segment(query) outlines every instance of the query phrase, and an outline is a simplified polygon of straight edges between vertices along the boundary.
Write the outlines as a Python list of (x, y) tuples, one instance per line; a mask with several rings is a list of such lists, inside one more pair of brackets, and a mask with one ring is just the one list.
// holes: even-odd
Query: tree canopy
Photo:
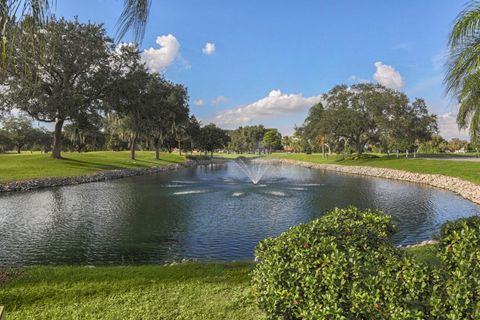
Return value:
[(102, 107), (102, 102), (104, 97), (109, 75), (109, 54), (112, 49), (110, 39), (106, 36), (104, 28), (100, 25), (89, 23), (81, 23), (77, 20), (72, 21), (60, 20), (51, 20), (45, 27), (45, 31), (38, 36), (45, 39), (45, 46), (39, 59), (37, 50), (33, 47), (17, 48), (16, 52), (19, 56), (16, 62), (15, 68), (29, 70), (30, 77), (19, 76), (11, 72), (4, 79), (3, 84), (7, 89), (1, 100), (2, 104), (8, 108), (17, 108), (39, 121), (55, 123), (53, 150), (52, 154), (54, 158), (61, 158), (61, 133), (65, 121), (75, 121), (97, 116)]
[(420, 142), (427, 140), (437, 131), (436, 116), (429, 114), (424, 100), (418, 99), (411, 103), (406, 95), (398, 91), (389, 89), (377, 84), (359, 84), (351, 86), (338, 85), (322, 96), (322, 102), (315, 105), (311, 108), (303, 126), (297, 130), (306, 138), (310, 146), (317, 149), (319, 145), (328, 144), (336, 150), (351, 148), (360, 155), (367, 145), (378, 145), (382, 149), (387, 150), (410, 149)]

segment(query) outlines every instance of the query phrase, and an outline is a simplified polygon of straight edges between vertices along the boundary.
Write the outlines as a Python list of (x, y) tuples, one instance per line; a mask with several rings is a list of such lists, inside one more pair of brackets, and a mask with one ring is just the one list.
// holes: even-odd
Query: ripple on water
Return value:
[(198, 183), (198, 181), (184, 180), (172, 180), (171, 182), (175, 184), (193, 184)]
[(300, 191), (304, 191), (307, 189), (303, 187), (290, 187), (289, 190)]
[(233, 192), (232, 195), (232, 197), (240, 197), (245, 195), (245, 193), (243, 192)]
[(196, 194), (200, 194), (208, 192), (208, 190), (189, 190), (187, 191), (182, 191), (174, 192), (173, 195), (183, 195)]
[(286, 197), (287, 195), (288, 194), (282, 191), (273, 190), (265, 192), (265, 194), (281, 197)]

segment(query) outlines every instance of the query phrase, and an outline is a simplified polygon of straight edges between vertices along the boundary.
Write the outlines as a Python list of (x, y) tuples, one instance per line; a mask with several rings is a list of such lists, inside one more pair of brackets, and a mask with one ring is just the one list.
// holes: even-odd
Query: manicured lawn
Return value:
[[(180, 163), (185, 161), (184, 155), (180, 156), (176, 153), (170, 153), (162, 152), (160, 156), (161, 160), (155, 160), (155, 153), (152, 151), (137, 151), (137, 160), (131, 160), (128, 151), (115, 152), (111, 151), (98, 151), (100, 152), (77, 153), (67, 152), (63, 153), (64, 160), (56, 160), (51, 158), (50, 154), (24, 152), (20, 154), (12, 153), (0, 154), (0, 182), (34, 179), (34, 178), (55, 177), (86, 175), (100, 171), (130, 168), (144, 168), (158, 166), (162, 166), (175, 163)], [(220, 157), (233, 159), (241, 156), (246, 157), (253, 157), (259, 155), (245, 154), (214, 153), (214, 157)], [(194, 155), (200, 155), (200, 153), (194, 153)]]
[(6, 306), (8, 320), (47, 319), (51, 320), (58, 319), (186, 319), (262, 319), (263, 315), (254, 303), (249, 283), (249, 274), (253, 264), (243, 263), (216, 264), (212, 263), (190, 263), (172, 266), (98, 267), (37, 267), (27, 268), (18, 278), (0, 286), (0, 305)]
[[(0, 285), (0, 305), (6, 306), (8, 320), (47, 319), (207, 319), (264, 319), (264, 315), (256, 306), (250, 286), (250, 274), (254, 263), (186, 263), (169, 266), (126, 266), (104, 267), (26, 267), (19, 276)], [(426, 246), (406, 250), (420, 261), (435, 266), (437, 262), (435, 255), (436, 246)]]
[(435, 267), (440, 265), (440, 260), (436, 255), (438, 249), (438, 245), (425, 245), (423, 246), (415, 247), (406, 249), (407, 254), (412, 256), (419, 262), (425, 263), (426, 264), (432, 267)]
[(104, 151), (100, 152), (76, 153), (64, 153), (63, 156), (66, 159), (58, 160), (51, 158), (50, 154), (45, 154), (35, 153), (31, 154), (27, 152), (19, 154), (0, 154), (0, 181), (4, 182), (8, 181), (23, 180), (36, 178), (85, 175), (94, 173), (99, 171), (132, 168), (143, 168), (157, 166), (162, 166), (174, 163), (180, 163), (186, 160), (185, 158), (176, 154), (161, 153), (161, 160), (155, 160), (154, 152), (142, 151), (137, 151), (137, 160), (131, 160), (129, 157), (129, 152), (115, 152)]
[(352, 165), (378, 167), (396, 169), (418, 173), (437, 174), (456, 177), (479, 184), (480, 184), (480, 162), (461, 161), (449, 160), (434, 160), (407, 158), (399, 158), (382, 156), (378, 158), (351, 160), (345, 160), (343, 156), (329, 156), (328, 159), (324, 159), (321, 154), (296, 154), (276, 153), (268, 156), (272, 158), (279, 158), (296, 160), (317, 163), (326, 163), (342, 165)]

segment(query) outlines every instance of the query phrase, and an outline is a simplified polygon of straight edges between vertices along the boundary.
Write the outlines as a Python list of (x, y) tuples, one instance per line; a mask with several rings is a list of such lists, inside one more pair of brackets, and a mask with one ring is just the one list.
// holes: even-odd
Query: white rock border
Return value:
[(55, 177), (35, 179), (15, 181), (11, 182), (0, 183), (0, 193), (5, 192), (24, 191), (41, 188), (74, 185), (86, 183), (103, 181), (135, 176), (157, 174), (163, 172), (185, 168), (199, 165), (220, 164), (225, 163), (225, 159), (218, 159), (204, 160), (188, 160), (183, 163), (174, 164), (163, 166), (144, 168), (135, 168), (103, 171), (97, 172), (90, 175), (86, 175), (66, 177)]
[(480, 185), (454, 177), (446, 176), (438, 174), (429, 174), (417, 173), (394, 169), (382, 168), (363, 166), (349, 166), (330, 164), (320, 164), (302, 161), (287, 159), (266, 159), (260, 161), (265, 161), (273, 163), (283, 164), (298, 165), (304, 167), (339, 172), (343, 173), (383, 178), (410, 182), (422, 184), (447, 190), (457, 194), (473, 203), (480, 204)]

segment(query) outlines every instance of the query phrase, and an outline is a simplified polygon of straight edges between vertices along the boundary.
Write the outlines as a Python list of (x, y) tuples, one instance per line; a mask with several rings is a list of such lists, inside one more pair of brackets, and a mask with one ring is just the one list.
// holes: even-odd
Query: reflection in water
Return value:
[(159, 263), (186, 258), (209, 260), (239, 260), (252, 258), (254, 249), (259, 240), (277, 235), (292, 226), (320, 217), (325, 210), (352, 205), (362, 208), (377, 208), (391, 214), (398, 228), (393, 241), (398, 244), (408, 244), (431, 238), (445, 221), (478, 214), (479, 207), (449, 192), (408, 183), (334, 173), (293, 166), (277, 166), (268, 171), (260, 185), (253, 185), (234, 164), (202, 166), (153, 176), (135, 177), (119, 180), (0, 195), (0, 266), (38, 264), (86, 264)]

